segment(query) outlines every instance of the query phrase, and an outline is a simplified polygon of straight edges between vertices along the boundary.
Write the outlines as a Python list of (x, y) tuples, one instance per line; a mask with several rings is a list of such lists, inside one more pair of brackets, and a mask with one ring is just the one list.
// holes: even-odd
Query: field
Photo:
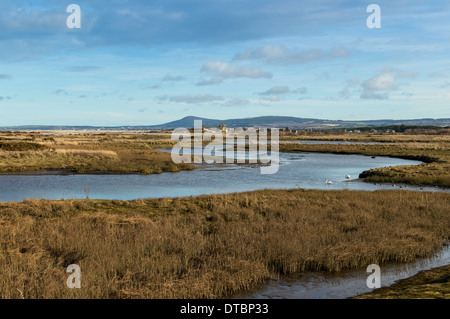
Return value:
[[(269, 190), (245, 193), (184, 198), (123, 201), (89, 200), (64, 200), (60, 201), (28, 200), (21, 203), (0, 203), (0, 298), (223, 298), (251, 288), (267, 279), (284, 274), (310, 270), (331, 272), (364, 267), (372, 263), (405, 262), (431, 255), (450, 241), (449, 194), (390, 191), (363, 192), (351, 191), (310, 191), (299, 190)], [(82, 289), (67, 289), (66, 266), (76, 263), (82, 269)]]
[(71, 133), (5, 132), (0, 132), (0, 172), (28, 172), (50, 170), (77, 173), (118, 174), (122, 173), (139, 174), (150, 174), (166, 172), (175, 172), (193, 169), (190, 164), (173, 164), (170, 154), (156, 150), (156, 148), (167, 148), (175, 143), (170, 140), (170, 136), (153, 134), (119, 133), (91, 133), (75, 132)]

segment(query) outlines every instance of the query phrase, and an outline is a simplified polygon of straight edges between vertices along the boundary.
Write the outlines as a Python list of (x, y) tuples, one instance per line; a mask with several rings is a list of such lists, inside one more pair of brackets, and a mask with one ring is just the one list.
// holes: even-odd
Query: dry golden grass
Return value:
[(69, 149), (55, 149), (56, 153), (65, 155), (67, 154), (75, 156), (83, 156), (83, 155), (96, 157), (94, 156), (116, 157), (118, 156), (117, 152), (106, 150), (87, 150), (81, 149), (83, 150)]
[[(326, 271), (338, 271), (353, 268), (363, 268), (372, 263), (405, 262), (433, 254), (450, 240), (450, 194), (391, 191), (362, 192), (352, 191), (307, 191), (299, 190), (269, 190), (245, 193), (184, 198), (123, 201), (91, 200), (64, 200), (60, 201), (28, 200), (21, 203), (0, 203), (0, 298), (125, 298), (218, 298), (230, 296), (280, 274), (311, 270)], [(71, 263), (79, 264), (82, 272), (82, 289), (68, 289), (66, 267)]]
[(23, 132), (5, 133), (0, 132), (0, 172), (13, 172), (55, 170), (65, 170), (75, 173), (106, 173), (113, 174), (117, 173), (148, 174), (167, 172), (175, 172), (193, 169), (193, 165), (185, 164), (173, 164), (170, 154), (153, 149), (170, 147), (174, 142), (167, 139), (166, 135), (110, 133), (100, 133), (56, 134), (44, 134), (33, 132)]

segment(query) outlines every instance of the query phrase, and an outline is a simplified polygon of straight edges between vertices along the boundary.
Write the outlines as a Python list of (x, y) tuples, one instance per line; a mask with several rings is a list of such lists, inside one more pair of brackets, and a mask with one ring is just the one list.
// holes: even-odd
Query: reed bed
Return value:
[(170, 147), (174, 142), (166, 139), (166, 135), (122, 134), (85, 133), (54, 135), (31, 132), (16, 132), (11, 134), (0, 132), (0, 172), (27, 172), (48, 170), (67, 171), (74, 173), (129, 174), (157, 174), (165, 172), (178, 172), (182, 170), (192, 170), (194, 166), (187, 164), (174, 164), (169, 154), (154, 149)]
[[(127, 201), (87, 200), (29, 200), (19, 203), (0, 203), (0, 298), (224, 298), (252, 288), (268, 279), (284, 274), (306, 271), (340, 272), (347, 269), (364, 268), (373, 263), (381, 265), (388, 262), (405, 262), (432, 255), (450, 241), (450, 194), (406, 191), (325, 191), (296, 189), (292, 190), (270, 190), (242, 193), (182, 198), (169, 198)], [(68, 264), (78, 264), (82, 271), (82, 289), (69, 289), (66, 285)]]

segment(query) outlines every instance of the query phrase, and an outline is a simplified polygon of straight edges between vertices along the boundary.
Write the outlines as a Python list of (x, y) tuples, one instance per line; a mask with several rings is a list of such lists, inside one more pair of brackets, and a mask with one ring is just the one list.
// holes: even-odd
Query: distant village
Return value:
[[(319, 128), (297, 129), (293, 129), (286, 127), (279, 130), (280, 135), (297, 135), (306, 133), (317, 132), (332, 131), (335, 133), (339, 132), (344, 133), (349, 133), (358, 134), (362, 133), (362, 129), (341, 129)], [(213, 133), (217, 131), (217, 128), (225, 134), (235, 129), (233, 128), (227, 128), (226, 124), (222, 124), (217, 127), (209, 127), (203, 126), (202, 131), (204, 133)], [(397, 132), (393, 129), (377, 129), (371, 128), (373, 129), (364, 128), (364, 133), (370, 132), (371, 133), (383, 133), (392, 134)], [(258, 134), (261, 129), (266, 129), (270, 132), (271, 127), (254, 127), (254, 128)], [(247, 128), (245, 127), (242, 129), (247, 130)]]

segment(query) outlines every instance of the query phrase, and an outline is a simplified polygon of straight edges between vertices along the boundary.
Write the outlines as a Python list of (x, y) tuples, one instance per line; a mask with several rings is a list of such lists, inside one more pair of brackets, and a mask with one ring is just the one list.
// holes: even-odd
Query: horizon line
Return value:
[(241, 120), (245, 120), (261, 118), (267, 117), (280, 118), (304, 119), (324, 121), (337, 122), (363, 122), (386, 121), (403, 121), (426, 120), (436, 121), (437, 120), (450, 120), (450, 118), (406, 118), (396, 119), (390, 118), (368, 119), (347, 120), (337, 119), (325, 119), (317, 118), (288, 116), (278, 115), (267, 115), (251, 117), (236, 118), (220, 119), (215, 119), (202, 117), (193, 115), (189, 115), (181, 118), (158, 124), (117, 124), (113, 125), (91, 124), (29, 124), (7, 125), (0, 125), (0, 128), (32, 127), (54, 126), (65, 127), (92, 127), (99, 128), (106, 127), (110, 128), (129, 127), (153, 127), (165, 125), (173, 122), (180, 121), (187, 118), (197, 118), (205, 120), (220, 121)]

